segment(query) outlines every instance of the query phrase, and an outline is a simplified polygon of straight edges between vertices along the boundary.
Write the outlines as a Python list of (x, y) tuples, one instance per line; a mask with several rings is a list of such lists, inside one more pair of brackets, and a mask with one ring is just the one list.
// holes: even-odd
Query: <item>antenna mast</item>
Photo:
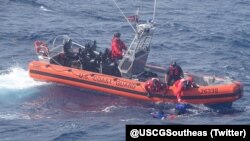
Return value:
[[(129, 78), (133, 78), (140, 79), (140, 77), (145, 71), (145, 67), (150, 50), (150, 46), (153, 35), (155, 29), (154, 22), (151, 20), (147, 21), (149, 22), (137, 24), (136, 29), (137, 27), (137, 31), (128, 49), (124, 55), (122, 59), (119, 63), (118, 68), (123, 78), (124, 77)], [(154, 21), (155, 10), (156, 0), (155, 0), (154, 9), (153, 19)]]
[(153, 23), (154, 21), (156, 9), (156, 0), (154, 2), (154, 6), (153, 19)]
[(118, 5), (115, 0), (113, 0), (116, 6), (120, 11), (121, 13), (127, 21), (131, 27), (134, 31), (136, 34), (136, 31), (132, 24), (130, 23), (128, 19)]

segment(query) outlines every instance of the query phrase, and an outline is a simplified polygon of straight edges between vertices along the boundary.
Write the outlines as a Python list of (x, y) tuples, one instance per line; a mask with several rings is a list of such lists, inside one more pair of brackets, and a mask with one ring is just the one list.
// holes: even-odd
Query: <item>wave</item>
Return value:
[(9, 0), (9, 2), (16, 3), (20, 3), (21, 4), (33, 6), (39, 7), (43, 4), (37, 2), (36, 0)]
[(83, 131), (77, 131), (73, 132), (66, 132), (61, 134), (57, 137), (52, 140), (54, 141), (69, 140), (74, 140), (81, 139), (85, 137), (87, 133)]
[(231, 42), (232, 46), (232, 47), (236, 47), (249, 48), (250, 46), (250, 41), (247, 39), (243, 39), (245, 38), (241, 39), (238, 39), (232, 40), (232, 44)]
[(29, 77), (28, 71), (25, 70), (19, 67), (13, 67), (6, 71), (7, 70), (0, 72), (0, 103), (9, 103), (9, 104), (14, 102), (14, 103), (18, 102), (22, 99), (26, 98), (34, 94), (38, 91), (37, 87), (40, 86), (47, 84), (44, 82), (38, 82)]
[(51, 12), (53, 10), (51, 10), (45, 6), (41, 5), (40, 8), (41, 10), (47, 12)]
[(8, 120), (23, 119), (29, 120), (30, 119), (29, 115), (21, 114), (22, 113), (10, 112), (6, 113), (4, 112), (0, 112), (0, 119)]
[(15, 67), (11, 68), (6, 72), (2, 72), (0, 75), (0, 89), (1, 91), (5, 89), (6, 90), (16, 90), (25, 89), (33, 87), (40, 86), (45, 84), (47, 83), (41, 82), (35, 81), (35, 80), (29, 77), (28, 71), (25, 70), (19, 67)]
[(111, 106), (105, 107), (102, 111), (107, 113), (114, 110), (118, 108), (118, 107), (113, 105)]

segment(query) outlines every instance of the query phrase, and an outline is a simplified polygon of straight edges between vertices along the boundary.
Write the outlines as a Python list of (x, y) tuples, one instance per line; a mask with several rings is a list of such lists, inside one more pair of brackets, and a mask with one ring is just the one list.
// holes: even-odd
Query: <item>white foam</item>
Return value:
[(135, 118), (131, 118), (129, 119), (121, 119), (122, 122), (127, 122), (139, 120)]
[(25, 89), (33, 87), (40, 86), (46, 84), (45, 82), (40, 82), (36, 81), (29, 76), (28, 71), (23, 69), (19, 67), (13, 67), (15, 68), (11, 68), (7, 73), (4, 73), (0, 74), (0, 90), (3, 89), (16, 90)]
[(10, 120), (21, 119), (29, 119), (31, 118), (27, 115), (24, 115), (16, 113), (0, 113), (0, 119)]
[(117, 107), (113, 105), (111, 106), (109, 106), (107, 107), (102, 110), (104, 112), (109, 112), (114, 110), (118, 108), (119, 107)]
[(50, 10), (42, 5), (40, 7), (41, 10), (48, 12), (53, 11), (51, 10)]

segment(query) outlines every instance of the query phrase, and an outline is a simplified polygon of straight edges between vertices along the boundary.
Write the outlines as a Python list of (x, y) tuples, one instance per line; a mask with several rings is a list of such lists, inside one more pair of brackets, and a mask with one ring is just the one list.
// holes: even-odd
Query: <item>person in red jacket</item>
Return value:
[(188, 78), (183, 79), (185, 78), (183, 78), (179, 80), (175, 81), (174, 86), (175, 88), (176, 86), (175, 96), (176, 94), (178, 102), (181, 102), (181, 96), (184, 90), (186, 90), (190, 88), (198, 88), (199, 86), (195, 83), (194, 82), (192, 77), (188, 77)]
[(112, 60), (115, 61), (121, 59), (122, 59), (123, 55), (123, 50), (127, 50), (127, 48), (122, 40), (120, 40), (120, 36), (121, 36), (119, 32), (115, 33), (113, 38), (112, 41), (112, 45), (111, 49), (112, 47), (111, 51), (112, 55)]
[(148, 92), (147, 95), (149, 97), (151, 97), (151, 93), (152, 94), (156, 92), (159, 92), (164, 90), (166, 94), (166, 92), (167, 88), (165, 83), (162, 82), (158, 79), (160, 78), (151, 78), (150, 80), (146, 81), (145, 86), (146, 91)]

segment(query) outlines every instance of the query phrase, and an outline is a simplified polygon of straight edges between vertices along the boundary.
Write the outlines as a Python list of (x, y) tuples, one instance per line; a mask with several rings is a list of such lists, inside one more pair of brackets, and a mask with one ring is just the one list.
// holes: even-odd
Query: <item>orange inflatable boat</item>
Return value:
[[(108, 48), (103, 52), (96, 51), (96, 41), (88, 42), (84, 45), (74, 42), (67, 36), (59, 36), (54, 39), (52, 46), (48, 47), (43, 41), (35, 41), (35, 50), (39, 60), (37, 61), (32, 61), (29, 65), (29, 73), (32, 78), (43, 81), (60, 83), (61, 84), (69, 85), (120, 96), (147, 101), (169, 103), (177, 103), (176, 91), (180, 89), (174, 85), (169, 87), (165, 83), (165, 70), (161, 67), (149, 65), (146, 63), (150, 48), (150, 44), (154, 30), (154, 23), (149, 22), (146, 24), (138, 24), (136, 34), (128, 49), (124, 54), (123, 58), (119, 61), (113, 61)], [(228, 78), (221, 78), (210, 76), (200, 76), (187, 73), (184, 73), (184, 78), (192, 77), (194, 82), (199, 87), (190, 87), (185, 89), (180, 93), (181, 101), (185, 103), (198, 104), (212, 104), (231, 103), (243, 96), (243, 86), (241, 83)], [(157, 86), (155, 83), (151, 83), (153, 79), (157, 79)]]
[[(171, 85), (166, 91), (163, 91), (152, 93), (150, 97), (147, 96), (148, 92), (145, 88), (146, 82), (141, 82), (141, 81), (122, 78), (88, 71), (82, 70), (61, 66), (56, 65), (38, 61), (34, 61), (29, 64), (29, 73), (32, 78), (39, 80), (64, 84), (92, 90), (106, 93), (111, 94), (138, 99), (146, 101), (161, 102), (167, 102), (165, 103), (174, 102), (178, 102), (174, 93), (175, 87)], [(210, 104), (225, 103), (232, 102), (240, 98), (243, 94), (242, 85), (238, 82), (224, 81), (223, 79), (206, 77), (200, 78), (194, 75), (194, 80), (203, 79), (203, 83), (207, 83), (207, 86), (202, 86), (202, 85), (198, 88), (191, 88), (183, 92), (181, 97), (182, 97), (183, 102), (187, 103), (198, 104)], [(223, 84), (215, 85), (218, 82), (222, 82), (223, 80)]]

